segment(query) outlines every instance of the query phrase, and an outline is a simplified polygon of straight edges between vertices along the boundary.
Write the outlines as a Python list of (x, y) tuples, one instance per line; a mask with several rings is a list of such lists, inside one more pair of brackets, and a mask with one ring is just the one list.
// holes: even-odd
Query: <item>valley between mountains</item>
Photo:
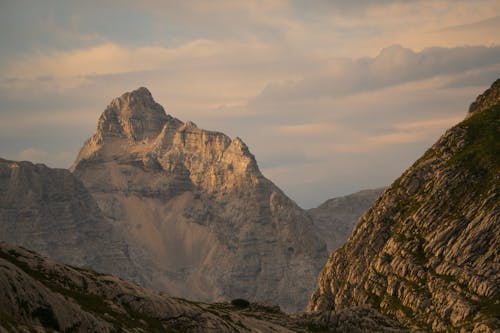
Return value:
[(331, 199), (316, 208), (305, 211), (261, 173), (254, 156), (242, 140), (199, 128), (192, 122), (184, 122), (167, 113), (146, 88), (140, 88), (112, 100), (99, 118), (96, 132), (84, 144), (70, 170), (49, 168), (40, 164), (0, 159), (0, 268), (0, 332), (48, 331), (81, 332), (392, 332), (421, 331), (452, 332), (496, 332), (500, 327), (500, 137), (500, 79), (474, 101), (465, 120), (449, 130), (419, 159), (386, 189), (365, 190), (345, 197)]

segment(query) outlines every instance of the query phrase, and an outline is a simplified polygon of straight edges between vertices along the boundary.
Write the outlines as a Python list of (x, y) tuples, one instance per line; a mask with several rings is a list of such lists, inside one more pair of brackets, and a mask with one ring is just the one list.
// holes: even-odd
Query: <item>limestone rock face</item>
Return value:
[(125, 137), (133, 141), (139, 141), (154, 138), (158, 135), (166, 121), (170, 119), (165, 113), (163, 107), (154, 101), (149, 91), (146, 88), (142, 87), (134, 91), (119, 98), (114, 99), (106, 109), (99, 120), (98, 127), (98, 132), (101, 136), (100, 139), (104, 140), (108, 137), (118, 136), (119, 137)]
[(476, 100), (470, 106), (468, 116), (470, 116), (485, 109), (492, 107), (500, 102), (500, 79), (497, 79), (490, 88), (486, 90), (483, 94), (479, 95)]
[(66, 169), (53, 169), (41, 164), (33, 164), (29, 162), (17, 162), (0, 159), (0, 239), (24, 246), (66, 263), (79, 266), (93, 267), (103, 272), (119, 273), (124, 277), (140, 283), (141, 274), (129, 259), (130, 252), (121, 232), (105, 219), (94, 200), (81, 182)]
[(279, 307), (261, 303), (251, 303), (244, 307), (223, 303), (208, 304), (169, 297), (165, 294), (149, 290), (111, 276), (60, 264), (32, 252), (4, 242), (0, 242), (0, 332), (148, 332), (232, 332), (258, 333), (323, 332), (408, 332), (397, 323), (377, 313), (373, 309), (357, 308), (336, 312), (289, 315), (284, 314)]
[(314, 226), (318, 236), (326, 243), (329, 254), (344, 244), (350, 235), (356, 222), (371, 206), (374, 202), (383, 192), (384, 188), (364, 190), (346, 196), (330, 199), (325, 202), (316, 208), (307, 210), (313, 220)]
[(86, 142), (72, 168), (73, 174), (84, 183), (106, 217), (115, 222), (126, 235), (127, 243), (140, 255), (133, 258), (136, 265), (148, 268), (146, 285), (175, 295), (198, 300), (212, 301), (242, 297), (250, 300), (267, 301), (280, 304), (285, 310), (296, 310), (305, 307), (308, 295), (314, 287), (314, 280), (327, 257), (325, 245), (315, 234), (310, 217), (278, 188), (261, 174), (254, 157), (240, 138), (232, 139), (221, 133), (201, 129), (191, 122), (183, 122), (166, 114), (144, 87), (113, 100), (100, 118), (96, 134)]
[[(398, 320), (408, 326), (432, 331), (493, 332), (499, 328), (500, 276), (500, 104), (490, 104), (491, 99), (480, 97), (474, 108), (476, 111), (465, 120), (449, 130), (411, 167), (391, 185), (356, 225), (352, 235), (344, 246), (333, 253), (320, 275), (318, 289), (312, 296), (308, 305), (309, 310), (341, 309), (353, 306), (368, 305)], [(484, 96), (488, 95), (499, 86), (498, 81)]]

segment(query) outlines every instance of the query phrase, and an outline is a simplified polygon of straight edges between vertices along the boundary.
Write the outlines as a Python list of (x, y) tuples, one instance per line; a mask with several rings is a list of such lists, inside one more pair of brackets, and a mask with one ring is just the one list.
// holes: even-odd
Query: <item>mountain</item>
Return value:
[(408, 326), (427, 331), (495, 332), (500, 328), (500, 252), (500, 80), (498, 80), (473, 103), (466, 119), (446, 132), (429, 150), (394, 182), (359, 221), (347, 243), (331, 255), (319, 277), (318, 290), (311, 296), (308, 306), (309, 310), (343, 309), (353, 306), (368, 305)]
[(191, 122), (183, 122), (167, 114), (146, 88), (140, 88), (113, 100), (100, 117), (96, 132), (84, 145), (71, 169), (74, 175), (85, 185), (105, 216), (125, 234), (126, 243), (139, 254), (132, 258), (136, 266), (148, 268), (145, 285), (180, 297), (208, 301), (242, 298), (277, 303), (287, 310), (303, 309), (314, 286), (314, 280), (327, 258), (325, 243), (315, 234), (311, 218), (260, 172), (254, 157), (241, 139), (232, 139), (221, 133), (201, 129)]
[(230, 303), (221, 303), (209, 304), (173, 298), (161, 293), (145, 289), (112, 276), (60, 264), (27, 250), (4, 242), (0, 242), (0, 332), (161, 332), (258, 332), (262, 333), (281, 332), (407, 332), (397, 323), (367, 308), (357, 308), (336, 312), (317, 313), (313, 315), (305, 314), (290, 316), (283, 313), (278, 307), (260, 303), (249, 303), (244, 300), (235, 300)]
[(351, 233), (355, 223), (371, 206), (376, 199), (379, 198), (385, 188), (379, 188), (377, 189), (363, 190), (346, 196), (329, 199), (316, 208), (309, 209), (308, 212), (313, 221), (317, 235), (326, 243), (328, 252), (330, 253), (343, 245)]
[(92, 267), (103, 272), (118, 274), (137, 283), (142, 281), (140, 270), (130, 260), (130, 250), (121, 233), (111, 222), (106, 220), (96, 203), (82, 183), (69, 170), (48, 168), (44, 165), (27, 162), (17, 162), (0, 159), (0, 239), (24, 246), (66, 263), (78, 266)]

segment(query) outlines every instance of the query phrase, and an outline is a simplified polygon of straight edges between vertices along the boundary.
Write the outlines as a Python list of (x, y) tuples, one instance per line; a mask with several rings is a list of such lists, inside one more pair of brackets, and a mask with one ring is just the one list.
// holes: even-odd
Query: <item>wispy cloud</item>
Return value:
[(55, 167), (60, 166), (69, 167), (74, 159), (74, 154), (71, 152), (60, 152), (52, 153), (42, 149), (30, 147), (20, 151), (16, 153), (7, 155), (2, 157), (18, 161), (29, 161), (35, 163), (41, 163), (45, 164), (49, 166)]
[(264, 172), (302, 204), (310, 207), (329, 197), (366, 187), (386, 185), (425, 150), (444, 130), (462, 117), (473, 98), (500, 75), (500, 18), (500, 4), (497, 0), (379, 1), (316, 1), (312, 3), (281, 0), (255, 1), (121, 1), (119, 5), (113, 1), (64, 2), (47, 0), (3, 3), (0, 17), (0, 155), (67, 166), (85, 138), (94, 132), (98, 116), (113, 97), (140, 86), (147, 86), (168, 112), (182, 119), (195, 121), (199, 126), (242, 137), (254, 152)]

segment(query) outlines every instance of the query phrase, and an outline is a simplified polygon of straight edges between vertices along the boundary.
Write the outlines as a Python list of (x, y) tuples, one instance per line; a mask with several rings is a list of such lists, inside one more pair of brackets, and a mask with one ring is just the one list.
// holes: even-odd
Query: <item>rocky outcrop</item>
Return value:
[(238, 302), (209, 304), (189, 301), (170, 297), (164, 294), (145, 289), (112, 276), (99, 274), (93, 271), (80, 269), (60, 264), (32, 252), (0, 241), (0, 332), (144, 332), (258, 332), (262, 333), (281, 332), (408, 332), (395, 322), (367, 308), (356, 308), (338, 312), (330, 312), (310, 314), (286, 315), (278, 307), (259, 303)]
[(317, 235), (326, 243), (329, 254), (344, 244), (351, 233), (355, 223), (371, 206), (376, 199), (382, 194), (384, 188), (364, 190), (346, 196), (330, 199), (315, 208), (307, 210), (312, 218)]
[(360, 219), (347, 243), (331, 255), (319, 278), (318, 290), (312, 295), (308, 306), (309, 310), (343, 309), (353, 306), (368, 305), (411, 327), (432, 331), (493, 332), (500, 327), (499, 313), (500, 297), (500, 199), (500, 103), (492, 104), (490, 97), (498, 93), (498, 81), (475, 103), (473, 115), (449, 130), (411, 167), (387, 189), (370, 210)]
[(18, 162), (0, 159), (0, 239), (24, 246), (66, 263), (79, 266), (90, 267), (109, 273), (118, 273), (125, 278), (138, 282), (142, 282), (142, 274), (134, 265), (129, 257), (131, 253), (120, 231), (109, 221), (105, 219), (94, 200), (82, 183), (69, 170), (48, 168), (44, 165), (27, 162)]
[(96, 133), (85, 143), (72, 168), (73, 172), (86, 186), (106, 217), (113, 221), (126, 235), (127, 244), (142, 254), (133, 258), (135, 265), (148, 268), (146, 285), (182, 297), (207, 301), (222, 300), (241, 297), (256, 301), (269, 301), (280, 304), (285, 310), (296, 310), (305, 307), (308, 293), (314, 289), (314, 280), (327, 257), (325, 244), (316, 236), (310, 217), (278, 188), (261, 174), (254, 157), (240, 138), (232, 139), (221, 133), (201, 129), (191, 122), (183, 122), (166, 114), (163, 108), (154, 101), (147, 89), (141, 88), (113, 100), (101, 116)]
[(500, 79), (497, 79), (490, 88), (486, 90), (483, 94), (479, 95), (476, 100), (471, 104), (469, 108), (468, 117), (476, 113), (489, 108), (499, 103), (500, 103)]

